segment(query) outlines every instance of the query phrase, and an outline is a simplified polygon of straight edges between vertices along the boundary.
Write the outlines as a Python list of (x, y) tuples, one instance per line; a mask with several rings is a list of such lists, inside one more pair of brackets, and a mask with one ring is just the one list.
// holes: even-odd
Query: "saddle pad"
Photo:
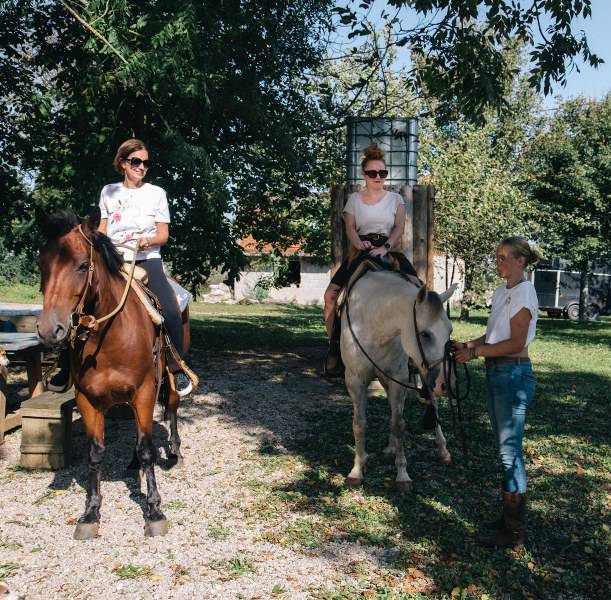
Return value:
[[(153, 323), (158, 326), (163, 323), (163, 318), (161, 314), (155, 309), (147, 295), (139, 288), (139, 284), (135, 281), (131, 281), (131, 287), (145, 308)], [(129, 275), (121, 270), (121, 275), (127, 280), (129, 280)]]
[[(148, 275), (145, 269), (141, 267), (136, 265), (134, 268), (134, 272), (133, 276), (136, 280), (140, 281), (146, 285), (148, 280)], [(130, 270), (131, 266), (125, 262), (121, 268), (124, 273), (129, 275)]]

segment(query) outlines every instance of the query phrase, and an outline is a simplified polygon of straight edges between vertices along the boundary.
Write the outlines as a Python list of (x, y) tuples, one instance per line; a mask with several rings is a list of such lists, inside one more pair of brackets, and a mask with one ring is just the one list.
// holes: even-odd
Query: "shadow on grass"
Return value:
[[(537, 374), (537, 400), (529, 416), (526, 436), (527, 468), (530, 480), (530, 544), (525, 554), (484, 550), (477, 541), (480, 523), (497, 515), (499, 478), (498, 461), (485, 409), (483, 366), (472, 368), (473, 392), (464, 407), (471, 462), (465, 465), (447, 407), (442, 407), (442, 417), (454, 463), (447, 467), (438, 461), (433, 437), (416, 429), (424, 410), (416, 401), (407, 400), (405, 444), (409, 471), (415, 485), (415, 494), (399, 497), (394, 491), (395, 466), (383, 463), (382, 450), (387, 442), (389, 411), (385, 398), (372, 398), (368, 413), (368, 450), (370, 458), (366, 484), (359, 492), (346, 491), (341, 483), (353, 462), (352, 407), (342, 383), (325, 382), (319, 374), (325, 347), (320, 308), (284, 307), (254, 315), (226, 312), (193, 322), (193, 363), (202, 378), (202, 392), (212, 391), (225, 400), (217, 406), (184, 403), (181, 419), (204, 420), (215, 412), (248, 431), (254, 428), (267, 430), (254, 459), (273, 461), (287, 455), (299, 458), (305, 469), (292, 472), (289, 467), (278, 484), (260, 488), (265, 509), (276, 506), (280, 524), (276, 542), (303, 548), (321, 555), (346, 551), (332, 542), (353, 541), (375, 549), (379, 568), (423, 569), (443, 593), (474, 584), (487, 593), (522, 598), (525, 591), (537, 598), (607, 598), (608, 553), (602, 526), (609, 483), (601, 478), (608, 455), (607, 399), (609, 379), (586, 371), (557, 372), (558, 365), (546, 364)], [(122, 466), (130, 461), (133, 436), (125, 424), (108, 433), (106, 463), (118, 461), (103, 478), (123, 478)], [(84, 445), (81, 441), (82, 463), (58, 477), (57, 486), (68, 486), (75, 475), (83, 486), (86, 474)], [(541, 337), (556, 335), (576, 325), (543, 319)], [(158, 446), (164, 442), (167, 431), (158, 424), (155, 434)], [(607, 339), (611, 326), (591, 329), (596, 336)], [(113, 451), (113, 441), (127, 437), (131, 442)], [(484, 326), (486, 317), (475, 317), (471, 322)]]

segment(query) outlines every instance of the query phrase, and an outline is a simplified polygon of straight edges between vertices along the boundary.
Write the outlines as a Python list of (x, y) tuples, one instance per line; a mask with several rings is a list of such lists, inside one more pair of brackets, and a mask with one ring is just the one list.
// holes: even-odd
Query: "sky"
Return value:
[(583, 30), (586, 34), (591, 51), (607, 62), (595, 69), (577, 60), (581, 72), (574, 71), (568, 74), (566, 88), (555, 87), (552, 97), (546, 97), (544, 103), (546, 108), (554, 108), (558, 102), (557, 95), (564, 99), (575, 97), (581, 95), (589, 97), (601, 98), (611, 91), (611, 37), (609, 27), (611, 20), (611, 2), (607, 0), (592, 0), (592, 19), (579, 19), (573, 23), (573, 31)]
[[(596, 69), (583, 63), (579, 58), (575, 61), (579, 71), (575, 68), (567, 74), (567, 82), (564, 88), (557, 84), (553, 85), (553, 90), (552, 94), (544, 98), (543, 104), (546, 109), (552, 110), (563, 100), (580, 96), (601, 98), (611, 91), (611, 34), (609, 24), (611, 24), (611, 0), (592, 0), (592, 18), (587, 19), (579, 18), (572, 23), (572, 30), (575, 34), (583, 30), (587, 37), (590, 50), (601, 58), (606, 61)], [(391, 13), (386, 0), (376, 0), (369, 16), (375, 23), (383, 9)], [(352, 45), (345, 37), (350, 30), (348, 29), (339, 33), (338, 38), (340, 50), (332, 53), (342, 54), (341, 50)], [(406, 50), (399, 53), (398, 64), (402, 66), (409, 62), (409, 54)], [(404, 9), (402, 15), (410, 15), (415, 18), (415, 12)], [(360, 44), (363, 38), (357, 38)]]

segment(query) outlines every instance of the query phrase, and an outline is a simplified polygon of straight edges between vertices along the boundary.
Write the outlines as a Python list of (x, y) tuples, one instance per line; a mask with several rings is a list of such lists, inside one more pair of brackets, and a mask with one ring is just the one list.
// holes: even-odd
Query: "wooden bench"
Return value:
[(21, 403), (21, 409), (22, 433), (20, 466), (27, 468), (58, 469), (68, 465), (70, 461), (71, 449), (72, 411), (76, 404), (73, 390), (63, 393), (45, 392)]

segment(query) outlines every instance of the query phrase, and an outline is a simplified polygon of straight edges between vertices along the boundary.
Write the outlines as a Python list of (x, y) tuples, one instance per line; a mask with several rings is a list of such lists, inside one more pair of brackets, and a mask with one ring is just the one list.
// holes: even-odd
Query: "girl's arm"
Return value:
[(103, 218), (102, 220), (101, 218), (97, 231), (102, 233), (105, 234), (107, 233), (107, 228), (108, 220), (107, 218)]
[[(530, 310), (526, 308), (523, 308), (510, 319), (510, 326), (511, 338), (493, 344), (481, 343), (482, 337), (467, 343), (473, 345), (457, 350), (455, 359), (459, 362), (466, 362), (474, 358), (481, 357), (495, 357), (513, 355), (520, 353), (525, 348), (529, 325), (532, 318)], [(475, 345), (474, 342), (481, 342)]]
[[(387, 242), (392, 247), (400, 240), (403, 234), (405, 227), (406, 214), (404, 205), (400, 204), (397, 208), (393, 227), (391, 231)], [(390, 251), (382, 246), (374, 249), (369, 253), (373, 256), (384, 256)]]
[(354, 215), (344, 211), (343, 216), (345, 223), (346, 233), (350, 241), (355, 248), (359, 250), (363, 250), (371, 248), (371, 243), (367, 241), (360, 240), (359, 236), (356, 230), (356, 223)]
[(156, 245), (162, 246), (166, 244), (169, 238), (169, 228), (168, 223), (160, 222), (156, 222), (156, 235), (149, 237), (143, 237), (138, 240), (138, 248), (148, 248), (149, 246)]

